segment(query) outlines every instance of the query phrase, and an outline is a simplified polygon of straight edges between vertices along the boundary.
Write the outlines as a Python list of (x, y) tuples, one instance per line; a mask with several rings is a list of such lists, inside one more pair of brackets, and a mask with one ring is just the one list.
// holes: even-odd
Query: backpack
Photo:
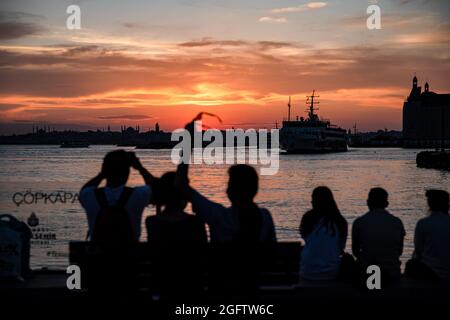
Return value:
[(125, 186), (120, 197), (116, 204), (112, 206), (108, 203), (105, 193), (104, 188), (95, 189), (95, 195), (100, 207), (100, 210), (96, 218), (91, 236), (91, 240), (94, 242), (109, 243), (126, 243), (135, 242), (130, 219), (125, 207), (128, 200), (134, 189)]
[(0, 217), (0, 279), (22, 279), (30, 274), (30, 248), (31, 230), (25, 223), (18, 220), (11, 215), (3, 214)]

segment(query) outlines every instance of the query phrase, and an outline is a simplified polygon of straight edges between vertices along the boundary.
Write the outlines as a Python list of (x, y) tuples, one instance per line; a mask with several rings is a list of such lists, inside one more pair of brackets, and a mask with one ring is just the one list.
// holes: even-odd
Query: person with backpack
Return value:
[[(152, 185), (154, 178), (143, 166), (140, 161), (133, 152), (128, 152), (124, 150), (115, 150), (107, 154), (104, 159), (101, 172), (96, 176), (87, 182), (82, 188), (79, 195), (80, 202), (86, 212), (87, 216), (89, 230), (88, 237), (91, 241), (98, 242), (110, 242), (117, 243), (138, 241), (141, 233), (141, 221), (144, 208), (150, 203), (152, 196)], [(126, 186), (130, 172), (130, 168), (137, 170), (144, 179), (145, 185), (132, 188)], [(101, 188), (98, 187), (103, 180), (106, 180), (106, 186)]]
[(344, 253), (348, 230), (347, 222), (340, 212), (330, 189), (324, 186), (321, 186), (314, 189), (312, 195), (312, 209), (303, 215), (299, 228), (300, 235), (306, 241), (301, 253), (300, 264), (300, 278), (304, 280), (315, 281), (328, 281), (337, 279), (341, 268), (341, 259)]

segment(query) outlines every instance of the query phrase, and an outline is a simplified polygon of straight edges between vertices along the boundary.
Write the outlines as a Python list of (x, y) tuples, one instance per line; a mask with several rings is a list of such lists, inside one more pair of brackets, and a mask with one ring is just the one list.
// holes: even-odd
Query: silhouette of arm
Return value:
[(104, 176), (103, 172), (100, 172), (98, 175), (92, 178), (86, 183), (83, 186), (80, 191), (80, 192), (84, 190), (84, 189), (89, 187), (93, 187), (97, 188), (100, 184), (104, 178)]
[(403, 223), (399, 219), (401, 230), (400, 244), (399, 249), (399, 255), (400, 257), (403, 253), (404, 242), (404, 238), (406, 234), (405, 230), (404, 229)]
[(189, 132), (191, 139), (191, 149), (187, 159), (183, 159), (187, 162), (182, 162), (177, 166), (177, 170), (176, 174), (175, 183), (178, 187), (180, 187), (184, 196), (187, 201), (191, 201), (192, 197), (193, 189), (190, 187), (188, 173), (189, 175), (189, 164), (190, 158), (192, 151), (192, 147), (194, 144), (193, 140), (195, 128), (194, 120), (185, 125), (185, 129)]
[(192, 208), (194, 213), (204, 220), (205, 223), (209, 224), (213, 224), (218, 221), (223, 213), (223, 211), (227, 209), (223, 206), (208, 199), (202, 195), (197, 191), (190, 186), (189, 183), (188, 170), (189, 172), (189, 164), (185, 163), (180, 163), (177, 168), (176, 179), (176, 183), (181, 189), (184, 195), (185, 199), (192, 203)]
[(302, 218), (299, 227), (299, 232), (301, 237), (305, 240), (307, 240), (306, 239), (312, 231), (313, 228), (311, 216), (311, 212), (309, 211), (305, 213)]
[(209, 225), (214, 224), (220, 221), (224, 216), (227, 209), (222, 205), (212, 201), (207, 198), (194, 189), (192, 189), (191, 196), (192, 210)]
[(357, 220), (355, 220), (352, 227), (352, 252), (353, 254), (357, 259), (360, 258), (360, 254), (361, 246), (360, 248), (359, 229), (359, 224)]
[(133, 153), (133, 157), (131, 161), (131, 167), (138, 171), (143, 178), (146, 185), (152, 185), (153, 181), (154, 183), (154, 178), (152, 174), (144, 167), (137, 156)]
[(344, 223), (341, 225), (343, 225), (343, 229), (344, 231), (342, 235), (341, 236), (341, 251), (343, 252), (345, 251), (346, 243), (348, 235), (348, 226), (347, 221), (343, 217)]
[(263, 216), (264, 222), (264, 228), (266, 232), (264, 239), (262, 239), (263, 242), (270, 243), (277, 242), (275, 227), (271, 213), (266, 209), (262, 209)]
[(413, 253), (414, 258), (420, 259), (423, 253), (424, 245), (424, 238), (421, 221), (419, 221), (416, 226), (415, 230), (414, 239), (414, 255)]

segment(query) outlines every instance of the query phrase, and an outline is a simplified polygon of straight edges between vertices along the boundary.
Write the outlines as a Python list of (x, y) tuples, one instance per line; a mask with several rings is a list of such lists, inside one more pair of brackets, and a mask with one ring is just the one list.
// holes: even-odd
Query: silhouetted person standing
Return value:
[(366, 268), (371, 265), (376, 265), (380, 267), (382, 275), (381, 276), (382, 283), (386, 284), (394, 282), (398, 280), (400, 276), (400, 259), (403, 249), (403, 241), (405, 236), (405, 232), (402, 221), (398, 218), (389, 213), (386, 209), (389, 204), (387, 191), (381, 188), (372, 188), (369, 193), (367, 203), (370, 211), (358, 218), (354, 222), (352, 228), (352, 247), (353, 255), (357, 258), (357, 262), (360, 268), (361, 275), (366, 275)]
[(449, 204), (449, 193), (442, 190), (427, 190), (426, 195), (430, 213), (429, 216), (419, 220), (416, 226), (414, 240), (415, 248), (412, 260), (408, 261), (405, 272), (407, 276), (425, 279), (438, 279), (450, 281), (450, 227)]
[[(90, 239), (94, 241), (107, 242), (123, 242), (138, 241), (141, 231), (141, 220), (144, 209), (150, 202), (152, 194), (151, 185), (153, 181), (153, 177), (142, 165), (133, 152), (127, 152), (123, 150), (116, 150), (107, 154), (104, 159), (101, 172), (85, 184), (80, 191), (80, 201), (86, 212), (88, 221)], [(126, 186), (130, 172), (130, 167), (138, 171), (142, 176), (146, 185), (138, 187), (132, 188)], [(106, 178), (106, 186), (103, 188), (99, 188), (100, 183)]]
[(340, 270), (341, 260), (345, 247), (348, 230), (347, 222), (340, 212), (331, 191), (328, 187), (322, 186), (314, 189), (312, 195), (312, 209), (303, 215), (299, 228), (300, 234), (305, 241), (301, 254), (300, 265), (300, 278), (307, 280), (332, 280), (337, 279)]

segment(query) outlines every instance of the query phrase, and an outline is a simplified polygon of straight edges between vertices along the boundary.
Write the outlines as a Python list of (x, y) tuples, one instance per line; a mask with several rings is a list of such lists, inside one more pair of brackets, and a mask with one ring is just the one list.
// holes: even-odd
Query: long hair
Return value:
[(258, 189), (258, 176), (254, 168), (250, 166), (242, 164), (230, 166), (228, 173), (229, 173), (228, 195), (233, 204), (235, 204), (238, 211), (239, 219), (239, 231), (237, 241), (246, 242), (258, 242), (260, 238), (262, 226), (262, 219), (260, 210), (253, 200), (257, 193)]
[(334, 236), (335, 230), (334, 226), (336, 225), (342, 236), (346, 231), (346, 222), (341, 213), (338, 207), (331, 190), (325, 186), (319, 186), (313, 190), (312, 196), (312, 200), (313, 212), (319, 217), (323, 224)]

